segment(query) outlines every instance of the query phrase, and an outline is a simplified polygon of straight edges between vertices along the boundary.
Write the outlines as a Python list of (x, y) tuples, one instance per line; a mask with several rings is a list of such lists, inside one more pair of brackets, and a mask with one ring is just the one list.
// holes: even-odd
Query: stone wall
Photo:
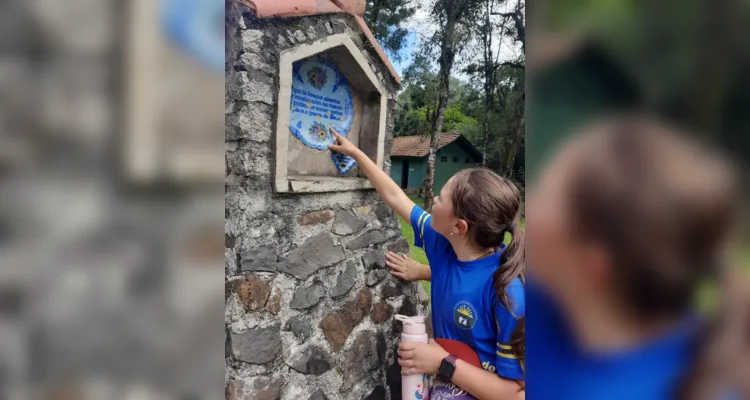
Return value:
[[(402, 237), (398, 220), (373, 190), (311, 194), (277, 194), (273, 192), (273, 136), (278, 86), (279, 52), (286, 48), (337, 33), (349, 33), (390, 94), (385, 152), (389, 154), (392, 141), (395, 84), (373, 49), (367, 47), (353, 17), (343, 14), (281, 19), (256, 19), (248, 8), (233, 3), (227, 8), (226, 149), (225, 250), (227, 343), (226, 348), (226, 383), (228, 399), (373, 399), (400, 398), (400, 371), (394, 359), (400, 327), (392, 318), (397, 313), (413, 315), (423, 311), (415, 284), (406, 284), (392, 277), (386, 269), (384, 253), (387, 249), (408, 253), (408, 242)], [(391, 165), (386, 156), (385, 169)]]

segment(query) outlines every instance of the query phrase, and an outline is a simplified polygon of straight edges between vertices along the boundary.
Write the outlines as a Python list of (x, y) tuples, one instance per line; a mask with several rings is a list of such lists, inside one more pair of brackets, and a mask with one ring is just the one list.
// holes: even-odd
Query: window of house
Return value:
[(447, 156), (442, 156), (440, 159), (441, 162), (447, 162)]
[(459, 161), (459, 157), (453, 157), (453, 160), (452, 158), (453, 163), (458, 163)]

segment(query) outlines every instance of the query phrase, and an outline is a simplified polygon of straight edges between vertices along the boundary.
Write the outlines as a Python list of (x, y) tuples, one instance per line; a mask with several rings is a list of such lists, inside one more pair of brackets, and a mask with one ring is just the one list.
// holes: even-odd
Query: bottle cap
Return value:
[(399, 314), (395, 316), (395, 319), (403, 323), (403, 332), (409, 334), (422, 334), (426, 333), (425, 318), (424, 316), (420, 315), (409, 317)]

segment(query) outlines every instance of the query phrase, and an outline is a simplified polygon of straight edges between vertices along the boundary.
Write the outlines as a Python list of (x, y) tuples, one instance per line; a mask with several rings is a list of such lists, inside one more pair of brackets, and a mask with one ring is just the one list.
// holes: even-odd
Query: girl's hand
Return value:
[(332, 128), (330, 128), (331, 133), (335, 136), (336, 140), (334, 144), (329, 145), (329, 149), (336, 152), (341, 153), (348, 156), (353, 157), (359, 150), (353, 143), (346, 138), (342, 136)]
[(402, 374), (407, 375), (418, 374), (422, 373), (427, 374), (436, 374), (443, 360), (450, 354), (432, 339), (427, 343), (408, 343), (403, 342), (399, 344), (398, 356), (399, 356), (398, 362), (402, 369)]
[(400, 255), (389, 250), (386, 254), (386, 264), (390, 269), (391, 274), (394, 276), (407, 281), (419, 280), (418, 273), (420, 264), (413, 260), (407, 255)]

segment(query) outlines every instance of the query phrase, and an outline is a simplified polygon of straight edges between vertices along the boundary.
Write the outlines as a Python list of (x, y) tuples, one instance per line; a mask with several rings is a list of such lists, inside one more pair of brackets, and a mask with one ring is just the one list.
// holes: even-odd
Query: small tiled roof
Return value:
[[(416, 136), (407, 136), (403, 137), (395, 137), (394, 139), (391, 156), (412, 157), (424, 157), (428, 155), (431, 142), (430, 137)], [(439, 145), (438, 149), (442, 148), (449, 144), (454, 142), (463, 136), (457, 132), (451, 132), (449, 133), (442, 133), (439, 138)]]
[(337, 13), (347, 13), (353, 15), (364, 34), (383, 62), (397, 84), (401, 85), (401, 79), (385, 53), (370, 30), (363, 18), (365, 12), (366, 0), (233, 0), (249, 7), (254, 10), (256, 16), (261, 18), (278, 17), (299, 17), (322, 14)]

